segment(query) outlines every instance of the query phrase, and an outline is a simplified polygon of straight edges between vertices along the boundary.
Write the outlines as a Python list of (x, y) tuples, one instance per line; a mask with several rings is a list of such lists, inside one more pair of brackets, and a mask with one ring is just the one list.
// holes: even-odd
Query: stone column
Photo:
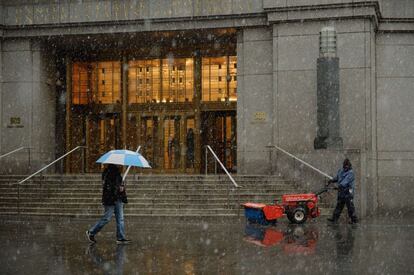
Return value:
[(261, 174), (267, 174), (271, 173), (271, 162), (269, 156), (269, 150), (265, 147), (272, 144), (273, 126), (273, 78), (272, 61), (273, 57), (272, 38), (272, 31), (266, 27), (252, 28), (240, 30), (237, 37), (238, 87), (237, 120), (238, 134), (238, 173), (244, 174), (248, 173)]
[(200, 132), (201, 128), (201, 114), (200, 110), (201, 98), (202, 88), (201, 83), (202, 79), (202, 59), (201, 55), (198, 50), (194, 61), (194, 95), (193, 99), (194, 109), (194, 120), (195, 124), (194, 139), (194, 169), (196, 172), (200, 172), (201, 160), (201, 152), (204, 148), (201, 147), (201, 136)]
[[(71, 98), (72, 92), (72, 62), (68, 56), (66, 59), (66, 96), (65, 94), (66, 102), (66, 114), (65, 121), (66, 129), (65, 127), (66, 141), (66, 151), (69, 151), (71, 147), (71, 112), (72, 96)], [(70, 156), (65, 159), (65, 169), (66, 173), (70, 173), (71, 156)], [(84, 151), (88, 152), (88, 149)]]
[(343, 145), (342, 139), (340, 136), (340, 132), (339, 99), (340, 95), (339, 90), (339, 59), (336, 55), (336, 32), (333, 27), (324, 27), (320, 33), (320, 56), (317, 60), (317, 136), (314, 142), (314, 148), (319, 149), (336, 148), (341, 149)]
[[(127, 105), (128, 97), (127, 81), (128, 75), (128, 63), (126, 57), (123, 57), (122, 61), (121, 62), (121, 77), (122, 83), (121, 85), (122, 89), (121, 93), (122, 97), (122, 102), (121, 129), (121, 139), (122, 147), (126, 149), (127, 138), (127, 109), (128, 103)], [(128, 149), (135, 151), (134, 148), (127, 148)]]
[[(2, 49), (3, 59), (2, 108), (1, 142), (3, 151), (9, 151), (23, 146), (31, 148), (32, 168), (36, 170), (50, 162), (55, 158), (55, 108), (56, 104), (55, 91), (55, 61), (51, 52), (44, 47), (41, 43), (27, 39), (18, 39), (14, 40), (4, 40)], [(28, 173), (28, 157), (26, 149), (8, 158), (7, 164), (1, 168), (6, 172), (11, 173)]]
[[(2, 112), (3, 107), (2, 102), (3, 94), (2, 90), (3, 82), (2, 70), (3, 70), (2, 51), (2, 39), (0, 39), (0, 124), (0, 129), (3, 130), (3, 110)], [(3, 150), (2, 135), (0, 130), (0, 154), (8, 153)], [(0, 38), (2, 38), (2, 35), (0, 35)], [(1, 9), (2, 9), (1, 5), (0, 8)]]

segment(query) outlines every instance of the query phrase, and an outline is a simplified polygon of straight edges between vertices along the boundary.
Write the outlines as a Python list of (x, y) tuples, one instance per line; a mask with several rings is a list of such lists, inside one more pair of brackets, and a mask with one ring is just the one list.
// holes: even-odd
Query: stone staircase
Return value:
[[(244, 211), (239, 204), (250, 201), (254, 202), (273, 203), (275, 199), (281, 199), (281, 194), (300, 192), (294, 182), (275, 176), (251, 175), (235, 176), (236, 181), (242, 188), (235, 188), (226, 175), (134, 175), (127, 178), (127, 192), (129, 202), (125, 208), (125, 216), (150, 217), (235, 217), (244, 215)], [(102, 214), (101, 197), (101, 185), (100, 174), (83, 174), (81, 175), (47, 175), (38, 177), (24, 183), (18, 189), (16, 183), (24, 176), (0, 176), (0, 215), (56, 216), (89, 217), (97, 217)], [(322, 214), (326, 211), (322, 206)]]

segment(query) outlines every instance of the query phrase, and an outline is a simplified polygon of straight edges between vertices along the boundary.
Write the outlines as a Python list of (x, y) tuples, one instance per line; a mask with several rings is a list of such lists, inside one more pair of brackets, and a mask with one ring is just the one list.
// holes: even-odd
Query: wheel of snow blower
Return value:
[(287, 218), (291, 221), (290, 222), (297, 224), (301, 224), (304, 223), (307, 219), (307, 214), (305, 208), (301, 207), (297, 207), (287, 214)]

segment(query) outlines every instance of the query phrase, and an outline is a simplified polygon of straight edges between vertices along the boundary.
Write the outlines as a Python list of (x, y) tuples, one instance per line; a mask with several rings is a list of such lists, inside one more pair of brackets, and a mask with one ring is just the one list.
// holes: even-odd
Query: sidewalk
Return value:
[(371, 218), (364, 220), (356, 226), (345, 224), (330, 227), (322, 218), (301, 226), (289, 225), (287, 219), (282, 219), (276, 227), (266, 227), (245, 224), (244, 220), (233, 219), (226, 222), (202, 221), (156, 221), (136, 219), (126, 219), (126, 235), (133, 240), (132, 244), (125, 246), (115, 245), (115, 221), (111, 221), (97, 237), (98, 244), (90, 246), (85, 237), (85, 230), (96, 221), (89, 219), (56, 219), (49, 221), (44, 218), (33, 218), (21, 220), (2, 217), (0, 224), (0, 240), (3, 245), (0, 251), (0, 274), (7, 274), (100, 274), (104, 273), (115, 274), (246, 274), (293, 274), (303, 272), (307, 274), (347, 272), (349, 274), (406, 274), (414, 272), (414, 217), (394, 218)]

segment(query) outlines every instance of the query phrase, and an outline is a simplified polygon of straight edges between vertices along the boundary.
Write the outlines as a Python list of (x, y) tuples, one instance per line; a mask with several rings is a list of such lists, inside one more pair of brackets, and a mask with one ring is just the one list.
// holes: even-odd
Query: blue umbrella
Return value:
[(97, 163), (108, 164), (112, 164), (128, 166), (133, 166), (147, 168), (151, 168), (151, 167), (148, 162), (142, 155), (137, 152), (135, 152), (128, 150), (112, 150), (108, 152), (107, 152), (96, 161)]

